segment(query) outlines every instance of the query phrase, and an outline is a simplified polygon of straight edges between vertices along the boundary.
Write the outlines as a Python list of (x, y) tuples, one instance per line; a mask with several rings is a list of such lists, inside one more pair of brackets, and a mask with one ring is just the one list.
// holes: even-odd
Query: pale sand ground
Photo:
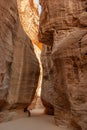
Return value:
[(32, 115), (31, 117), (27, 117), (19, 119), (12, 121), (7, 122), (5, 123), (1, 123), (0, 126), (0, 130), (65, 130), (65, 129), (57, 127), (54, 122), (54, 118), (55, 117), (51, 116), (44, 115), (42, 111), (34, 110), (31, 111)]

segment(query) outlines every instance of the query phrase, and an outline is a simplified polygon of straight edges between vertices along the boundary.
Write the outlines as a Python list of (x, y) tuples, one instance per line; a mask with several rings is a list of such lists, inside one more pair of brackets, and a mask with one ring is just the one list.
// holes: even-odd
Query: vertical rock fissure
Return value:
[(41, 10), (41, 8), (39, 4), (39, 0), (38, 1), (36, 0), (18, 0), (18, 2), (19, 14), (21, 23), (27, 35), (31, 38), (33, 45), (35, 54), (36, 54), (37, 59), (39, 63), (40, 72), (37, 88), (37, 90), (36, 90), (34, 98), (31, 104), (30, 106), (29, 104), (29, 108), (31, 108), (31, 109), (35, 107), (35, 103), (36, 103), (38, 98), (40, 98), (41, 89), (42, 79), (42, 75), (43, 75), (41, 62), (40, 58), (42, 46), (40, 42), (38, 40), (38, 33), (39, 25), (39, 21)]

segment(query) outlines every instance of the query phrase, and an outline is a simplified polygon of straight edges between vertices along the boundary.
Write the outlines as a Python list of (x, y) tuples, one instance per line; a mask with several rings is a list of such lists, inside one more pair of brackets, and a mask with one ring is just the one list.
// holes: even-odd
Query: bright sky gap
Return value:
[(41, 7), (39, 3), (39, 0), (33, 0), (37, 3), (38, 7), (39, 15), (41, 12)]

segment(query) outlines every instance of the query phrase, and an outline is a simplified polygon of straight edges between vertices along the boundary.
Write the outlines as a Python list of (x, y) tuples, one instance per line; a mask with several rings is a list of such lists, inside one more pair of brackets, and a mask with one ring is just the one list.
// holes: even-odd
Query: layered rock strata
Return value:
[(23, 29), (23, 28), (20, 21), (18, 13), (17, 1), (15, 0), (11, 0), (7, 1), (5, 0), (1, 0), (0, 3), (0, 46), (0, 108), (2, 111), (3, 107), (7, 106), (6, 103), (7, 103), (10, 108), (13, 108), (20, 107), (24, 108), (25, 106), (30, 104), (34, 97), (35, 92), (37, 87), (39, 75), (39, 64), (35, 54), (32, 42), (28, 37)]
[[(87, 84), (86, 80), (87, 74), (87, 23), (87, 0), (53, 0), (55, 1), (51, 0), (44, 1), (46, 0), (40, 0), (40, 4), (42, 5), (42, 11), (41, 15), (40, 22), (39, 40), (48, 46), (52, 47), (51, 56), (55, 69), (56, 69), (55, 73), (55, 85), (54, 85), (56, 93), (57, 96), (54, 95), (54, 109), (55, 121), (58, 126), (70, 127), (70, 129), (75, 130), (86, 130), (87, 128)], [(44, 100), (48, 101), (48, 97)], [(51, 82), (53, 82), (54, 80), (53, 78)], [(44, 65), (46, 64), (45, 62)]]

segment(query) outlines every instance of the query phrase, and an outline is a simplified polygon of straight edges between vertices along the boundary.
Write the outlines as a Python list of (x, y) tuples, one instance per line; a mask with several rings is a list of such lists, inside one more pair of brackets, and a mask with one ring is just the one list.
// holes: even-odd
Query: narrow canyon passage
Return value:
[(0, 0), (0, 130), (38, 130), (87, 130), (87, 0)]
[(44, 107), (41, 102), (42, 102), (41, 99), (41, 87), (42, 83), (43, 71), (41, 60), (42, 45), (43, 44), (39, 42), (38, 39), (39, 22), (39, 21), (41, 10), (41, 6), (39, 4), (39, 0), (32, 0), (34, 1), (30, 0), (31, 1), (27, 0), (19, 0), (17, 1), (18, 5), (18, 10), (20, 18), (21, 23), (26, 33), (29, 37), (30, 38), (31, 38), (34, 49), (34, 51), (39, 63), (40, 73), (39, 77), (36, 91), (34, 97), (33, 102), (32, 100), (31, 105), (29, 105), (28, 109), (37, 109), (41, 107), (41, 109), (43, 108), (44, 110)]

